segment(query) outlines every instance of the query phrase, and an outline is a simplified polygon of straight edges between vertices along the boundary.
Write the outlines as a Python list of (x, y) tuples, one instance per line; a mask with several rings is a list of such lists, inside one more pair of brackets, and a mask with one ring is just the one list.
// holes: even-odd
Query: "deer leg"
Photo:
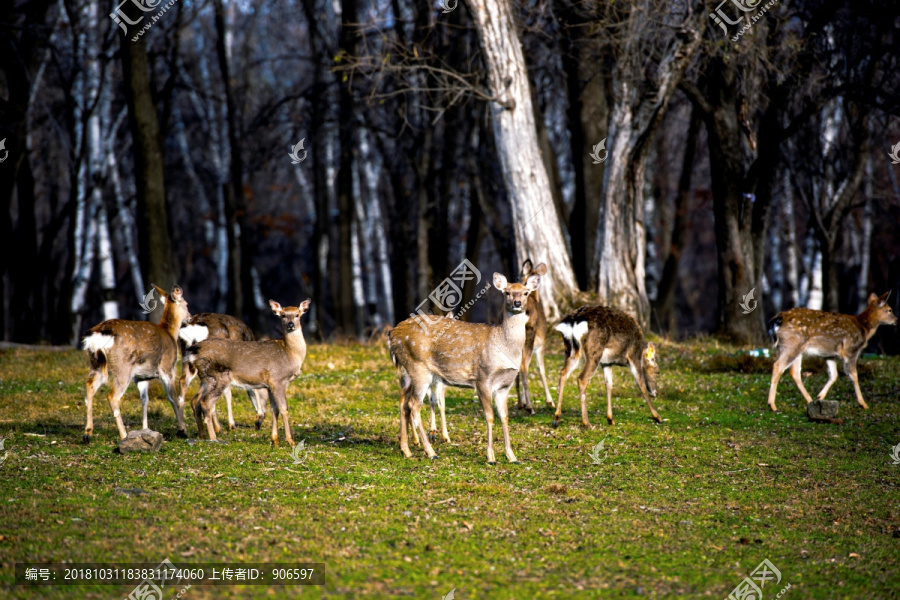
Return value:
[(450, 440), (446, 423), (446, 414), (444, 386), (443, 382), (437, 381), (434, 385), (434, 393), (436, 402), (440, 411), (441, 425), (441, 431), (442, 437), (445, 442), (450, 443)]
[(522, 384), (522, 393), (518, 395), (518, 400), (517, 407), (526, 410), (531, 414), (535, 414), (531, 399), (529, 385), (528, 375), (532, 352), (532, 348), (526, 343), (523, 352), (522, 361), (517, 380), (517, 395), (518, 393), (518, 381), (521, 380)]
[(255, 422), (255, 426), (257, 430), (261, 429), (261, 426), (264, 420), (266, 411), (266, 405), (268, 393), (266, 389), (263, 388), (258, 390), (248, 389), (247, 392), (257, 417)]
[(136, 381), (136, 386), (139, 392), (142, 409), (142, 429), (148, 429), (148, 414), (149, 395), (148, 391), (149, 385), (149, 381), (146, 380), (142, 381)]
[(586, 393), (588, 386), (599, 364), (599, 358), (588, 354), (585, 365), (578, 378), (578, 382), (582, 417), (582, 424), (586, 429), (591, 427), (588, 416)]
[(113, 374), (110, 381), (111, 387), (108, 397), (108, 401), (110, 406), (111, 411), (116, 422), (117, 428), (121, 439), (127, 438), (127, 433), (120, 411), (120, 406), (121, 400), (127, 388), (130, 379), (129, 377), (116, 374)]
[(547, 381), (544, 362), (544, 352), (543, 345), (535, 348), (536, 363), (542, 383), (545, 394), (545, 400), (546, 406), (553, 408), (555, 407), (552, 399)]
[(853, 383), (858, 403), (864, 409), (869, 409), (863, 397), (858, 381), (856, 358), (846, 360), (845, 366), (845, 370), (850, 377)]
[(184, 419), (184, 398), (180, 393), (176, 394), (173, 388), (175, 381), (174, 365), (172, 372), (167, 374), (161, 374), (160, 378), (165, 390), (168, 400), (172, 406), (175, 413), (177, 424), (177, 437), (182, 438), (187, 438), (186, 426)]
[(85, 398), (86, 412), (86, 424), (83, 439), (83, 443), (89, 443), (93, 432), (93, 399), (98, 389), (106, 380), (103, 370), (92, 370), (89, 374), (86, 385), (86, 394)]
[(790, 367), (790, 373), (793, 379), (807, 403), (807, 404), (813, 400), (803, 384), (801, 368), (802, 362), (802, 353), (794, 360)]
[(509, 435), (508, 416), (508, 398), (509, 388), (505, 388), (497, 391), (494, 398), (497, 414), (500, 418), (504, 442), (504, 448), (506, 456), (510, 463), (518, 463), (517, 459), (512, 449)]
[(612, 373), (612, 366), (605, 365), (603, 368), (604, 381), (607, 395), (607, 418), (609, 426), (614, 424), (612, 409), (612, 394), (611, 392), (613, 384)]
[(187, 390), (197, 373), (191, 364), (183, 361), (182, 364), (182, 370), (178, 380), (178, 403), (181, 408), (183, 415), (183, 409), (185, 402)]
[(817, 400), (823, 400), (832, 386), (838, 378), (837, 362), (829, 358), (826, 362), (829, 375), (829, 379), (817, 396)]
[(214, 400), (211, 404), (211, 406), (208, 417), (216, 434), (221, 433), (221, 427), (218, 419), (216, 402)]
[(567, 356), (560, 375), (557, 404), (555, 413), (553, 426), (555, 427), (559, 425), (561, 413), (563, 393), (567, 379), (575, 369), (580, 361), (581, 357), (581, 352), (573, 352)]
[(223, 391), (223, 394), (226, 401), (226, 405), (228, 417), (228, 422), (229, 430), (233, 431), (236, 427), (233, 415), (232, 402), (232, 395), (231, 391), (230, 386)]
[(278, 403), (271, 390), (267, 390), (270, 405), (272, 409), (272, 430), (270, 438), (273, 445), (277, 445), (278, 433), (278, 420), (280, 413)]
[(635, 361), (629, 360), (630, 369), (641, 392), (650, 409), (654, 422), (661, 423), (662, 421), (652, 403), (649, 391), (644, 380), (643, 373), (639, 371), (637, 365), (640, 364)]
[(778, 383), (783, 373), (800, 354), (795, 354), (781, 353), (776, 360), (773, 365), (772, 377), (768, 397), (768, 405), (772, 411), (777, 411), (775, 401)]
[(496, 464), (496, 460), (493, 448), (493, 427), (494, 417), (492, 405), (492, 394), (489, 386), (480, 382), (476, 384), (476, 391), (484, 412), (487, 428), (487, 454), (488, 464)]
[(421, 418), (421, 410), (425, 396), (430, 386), (430, 382), (418, 382), (414, 379), (410, 388), (407, 394), (407, 400), (409, 413), (414, 431), (417, 430), (421, 440), (423, 448), (429, 458), (436, 460), (437, 456), (434, 451), (426, 433)]
[[(278, 410), (282, 419), (285, 435), (285, 439), (289, 446), (293, 447), (294, 443), (291, 432), (289, 421), (288, 408), (286, 398), (287, 385), (284, 385), (273, 388), (269, 388), (269, 395), (275, 397)], [(273, 445), (278, 446), (277, 431), (277, 419), (272, 419), (276, 422), (273, 439)]]
[(409, 446), (408, 439), (408, 433), (407, 429), (409, 420), (409, 408), (407, 400), (407, 393), (405, 389), (401, 387), (400, 410), (400, 448), (405, 458), (411, 458), (412, 456)]
[(437, 428), (436, 423), (436, 415), (437, 411), (436, 402), (436, 397), (434, 391), (433, 383), (426, 393), (430, 410), (430, 424), (428, 433), (429, 441), (433, 444), (436, 439)]

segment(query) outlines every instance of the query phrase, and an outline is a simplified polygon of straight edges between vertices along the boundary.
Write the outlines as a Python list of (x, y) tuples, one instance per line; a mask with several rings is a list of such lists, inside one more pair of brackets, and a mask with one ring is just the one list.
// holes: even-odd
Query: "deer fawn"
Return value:
[[(241, 320), (229, 315), (213, 313), (200, 313), (185, 320), (179, 332), (179, 345), (183, 356), (185, 356), (187, 348), (207, 339), (227, 339), (239, 341), (254, 341), (254, 337), (249, 327)], [(247, 393), (257, 415), (255, 426), (260, 429), (266, 413), (266, 390), (247, 389)], [(186, 392), (191, 382), (196, 375), (196, 371), (190, 363), (184, 362), (179, 380), (179, 405), (183, 408)], [(236, 428), (232, 410), (232, 396), (230, 387), (224, 390), (228, 416), (228, 424), (230, 431)], [(217, 433), (221, 431), (216, 412), (212, 412), (212, 416), (214, 429)]]
[[(534, 354), (545, 394), (545, 401), (547, 406), (553, 409), (554, 405), (547, 382), (544, 364), (544, 344), (547, 332), (547, 323), (538, 290), (528, 295), (526, 310), (528, 318), (526, 325), (526, 335), (521, 367), (516, 382), (516, 388), (518, 399), (517, 407), (528, 410), (531, 414), (535, 413), (531, 400), (528, 379), (528, 373), (532, 355)], [(522, 265), (521, 282), (526, 282), (528, 277), (533, 274), (544, 276), (548, 270), (543, 262), (533, 267), (531, 260), (527, 258)], [(522, 387), (520, 391), (520, 380)]]
[(813, 401), (801, 380), (801, 363), (803, 354), (826, 358), (829, 379), (817, 396), (820, 401), (824, 398), (838, 377), (837, 362), (838, 357), (844, 362), (845, 370), (852, 380), (859, 405), (867, 409), (858, 383), (857, 368), (858, 357), (879, 326), (883, 324), (896, 325), (898, 321), (887, 302), (890, 292), (879, 297), (874, 294), (869, 295), (867, 307), (858, 315), (844, 315), (803, 308), (795, 308), (777, 314), (770, 323), (771, 329), (775, 336), (778, 355), (774, 363), (768, 399), (768, 404), (772, 411), (777, 411), (775, 403), (778, 381), (785, 370), (790, 367), (791, 376), (808, 404)]
[(150, 379), (160, 378), (175, 412), (179, 437), (187, 437), (182, 408), (176, 401), (174, 386), (176, 385), (175, 368), (177, 357), (176, 337), (183, 320), (189, 315), (187, 302), (183, 298), (182, 288), (175, 286), (169, 294), (154, 284), (164, 308), (159, 325), (148, 322), (113, 319), (105, 321), (91, 328), (83, 339), (83, 347), (89, 356), (91, 368), (87, 381), (85, 399), (87, 418), (83, 441), (89, 443), (93, 432), (93, 398), (100, 386), (109, 381), (110, 388), (108, 399), (121, 440), (128, 436), (120, 412), (120, 401), (130, 381), (134, 380), (140, 394), (143, 415), (142, 424), (144, 429), (148, 428), (147, 412), (149, 399), (148, 391)]
[[(487, 424), (487, 457), (489, 464), (496, 464), (493, 443), (494, 401), (502, 426), (506, 458), (513, 463), (517, 462), (509, 441), (507, 398), (521, 364), (528, 316), (525, 311), (529, 294), (538, 289), (541, 279), (539, 275), (531, 275), (525, 284), (508, 282), (502, 274), (494, 273), (493, 286), (505, 294), (506, 317), (500, 325), (476, 324), (436, 316), (422, 315), (403, 321), (390, 332), (389, 345), (392, 361), (397, 369), (401, 388), (400, 415), (400, 448), (407, 458), (412, 456), (408, 445), (407, 424), (409, 420), (422, 439), (423, 447), (428, 457), (437, 458), (425, 432), (420, 416), (423, 399), (433, 386), (433, 393), (439, 393), (443, 419), (443, 386), (474, 387), (481, 402)], [(435, 329), (444, 332), (435, 338)], [(429, 329), (423, 330), (421, 323)]]
[(282, 417), (286, 440), (289, 445), (294, 446), (289, 423), (286, 396), (288, 384), (300, 375), (306, 352), (306, 346), (300, 322), (302, 315), (308, 311), (311, 302), (308, 298), (297, 307), (284, 307), (275, 301), (269, 300), (271, 311), (282, 320), (285, 335), (283, 339), (260, 341), (239, 341), (228, 339), (208, 339), (188, 348), (184, 359), (196, 372), (201, 381), (200, 391), (192, 401), (192, 407), (199, 433), (203, 435), (204, 423), (209, 440), (216, 440), (216, 435), (211, 416), (214, 412), (216, 400), (231, 386), (249, 390), (267, 389), (272, 407), (273, 421), (271, 438), (273, 445), (278, 445), (278, 415)]
[(557, 407), (554, 417), (554, 426), (559, 426), (564, 388), (567, 378), (584, 358), (586, 363), (578, 378), (583, 426), (590, 427), (586, 401), (586, 389), (598, 366), (602, 366), (607, 394), (607, 420), (610, 425), (614, 424), (612, 412), (612, 365), (629, 366), (637, 384), (650, 409), (653, 418), (657, 423), (661, 420), (651, 401), (651, 397), (657, 397), (657, 381), (659, 370), (656, 360), (656, 351), (654, 345), (645, 341), (640, 327), (634, 318), (621, 310), (600, 306), (584, 306), (566, 316), (555, 328), (562, 334), (566, 350), (566, 358), (560, 377)]

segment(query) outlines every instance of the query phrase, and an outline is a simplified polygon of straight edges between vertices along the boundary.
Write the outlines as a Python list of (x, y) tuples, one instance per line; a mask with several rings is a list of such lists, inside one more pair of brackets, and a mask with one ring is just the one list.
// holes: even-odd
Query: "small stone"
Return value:
[(837, 401), (819, 400), (814, 400), (807, 405), (807, 414), (810, 420), (817, 421), (829, 421), (837, 417), (839, 404)]
[(161, 448), (163, 441), (163, 437), (161, 433), (147, 429), (129, 431), (125, 439), (120, 441), (117, 447), (117, 451), (122, 454), (133, 452), (157, 452)]

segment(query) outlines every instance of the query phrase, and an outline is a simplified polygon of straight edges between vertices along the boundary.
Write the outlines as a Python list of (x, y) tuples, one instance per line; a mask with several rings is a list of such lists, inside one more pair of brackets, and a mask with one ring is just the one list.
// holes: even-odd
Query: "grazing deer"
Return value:
[(187, 437), (182, 408), (176, 401), (176, 385), (175, 368), (177, 357), (176, 337), (183, 320), (188, 316), (188, 303), (184, 300), (182, 289), (176, 285), (169, 294), (154, 284), (164, 308), (159, 325), (148, 322), (113, 319), (102, 322), (89, 330), (83, 340), (83, 347), (89, 356), (91, 368), (87, 381), (85, 399), (87, 418), (83, 441), (89, 444), (93, 431), (93, 398), (100, 386), (108, 382), (110, 387), (108, 399), (121, 439), (125, 439), (127, 433), (120, 412), (120, 401), (130, 381), (134, 380), (139, 392), (143, 411), (142, 427), (148, 429), (149, 381), (159, 377), (174, 409), (177, 421), (177, 436)]
[[(516, 388), (518, 400), (517, 407), (528, 410), (531, 414), (535, 413), (531, 400), (528, 379), (528, 373), (532, 355), (534, 354), (545, 394), (545, 402), (548, 407), (553, 409), (554, 405), (547, 382), (544, 363), (544, 344), (547, 332), (547, 323), (543, 308), (538, 291), (533, 291), (528, 297), (526, 308), (528, 319), (526, 326), (526, 336), (521, 366), (516, 382)], [(547, 268), (543, 262), (533, 267), (531, 259), (527, 259), (523, 262), (520, 282), (525, 283), (530, 275), (535, 274), (542, 276), (546, 275)]]
[[(400, 448), (407, 458), (412, 456), (408, 446), (407, 425), (409, 420), (422, 440), (424, 450), (429, 458), (438, 458), (425, 433), (420, 414), (423, 400), (431, 388), (440, 395), (439, 406), (443, 407), (443, 386), (474, 387), (481, 402), (487, 424), (487, 458), (490, 465), (496, 463), (493, 445), (494, 402), (501, 421), (506, 458), (513, 463), (517, 462), (509, 441), (507, 398), (520, 367), (525, 339), (525, 328), (528, 318), (525, 312), (528, 295), (539, 288), (541, 277), (533, 274), (525, 283), (509, 283), (503, 275), (494, 273), (493, 286), (505, 294), (506, 317), (500, 325), (470, 323), (429, 315), (421, 315), (403, 321), (389, 333), (390, 355), (399, 375), (401, 390), (400, 413)], [(435, 337), (436, 331), (443, 333)]]
[[(185, 356), (187, 348), (207, 339), (227, 339), (239, 341), (254, 341), (253, 333), (243, 321), (229, 315), (213, 313), (200, 313), (185, 320), (179, 332), (179, 345), (183, 356)], [(260, 429), (266, 413), (266, 390), (247, 389), (247, 393), (257, 415), (255, 426)], [(184, 362), (179, 380), (179, 405), (183, 407), (186, 393), (191, 382), (196, 375), (196, 371), (190, 363)], [(230, 431), (236, 428), (232, 410), (232, 396), (230, 387), (224, 390), (228, 416), (228, 424)], [(218, 434), (221, 430), (216, 413), (212, 413), (214, 429)]]
[(838, 377), (837, 358), (842, 360), (846, 371), (853, 383), (858, 403), (864, 409), (868, 408), (860, 390), (857, 373), (857, 361), (860, 354), (879, 326), (883, 324), (896, 325), (898, 321), (887, 302), (890, 292), (879, 297), (874, 294), (869, 295), (867, 307), (858, 315), (844, 315), (803, 308), (795, 308), (777, 314), (770, 323), (770, 330), (775, 336), (778, 355), (773, 366), (772, 378), (767, 402), (772, 411), (777, 411), (775, 401), (778, 382), (784, 371), (789, 368), (793, 379), (808, 404), (813, 400), (804, 386), (801, 376), (801, 363), (803, 354), (825, 358), (830, 378), (817, 396), (820, 401), (824, 398)]
[(559, 426), (564, 388), (567, 378), (584, 358), (585, 366), (578, 378), (583, 426), (590, 427), (586, 401), (586, 389), (598, 366), (602, 366), (607, 394), (607, 420), (610, 425), (614, 424), (612, 409), (612, 365), (629, 366), (637, 384), (650, 409), (653, 418), (657, 423), (661, 420), (651, 401), (657, 394), (657, 380), (659, 371), (654, 344), (645, 341), (642, 330), (634, 318), (620, 310), (602, 306), (584, 306), (566, 316), (555, 328), (562, 334), (566, 350), (566, 358), (560, 377), (557, 406), (554, 418), (554, 426)]
[(282, 417), (286, 441), (289, 445), (294, 446), (289, 423), (286, 395), (288, 384), (300, 375), (306, 352), (306, 345), (300, 324), (302, 315), (308, 311), (311, 302), (308, 298), (297, 307), (284, 307), (272, 300), (268, 301), (272, 312), (281, 319), (284, 331), (284, 339), (260, 341), (239, 341), (228, 339), (208, 339), (188, 348), (184, 359), (196, 372), (201, 381), (200, 391), (192, 401), (192, 407), (199, 433), (203, 435), (204, 423), (209, 440), (216, 440), (216, 435), (211, 416), (214, 412), (216, 400), (232, 385), (242, 389), (266, 389), (272, 406), (273, 422), (271, 438), (273, 445), (278, 445), (278, 415)]

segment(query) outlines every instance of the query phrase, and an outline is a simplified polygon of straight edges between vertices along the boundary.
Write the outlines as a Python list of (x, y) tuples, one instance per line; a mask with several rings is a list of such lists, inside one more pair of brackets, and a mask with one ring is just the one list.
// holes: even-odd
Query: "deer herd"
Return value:
[[(411, 458), (408, 431), (430, 459), (438, 458), (430, 441), (436, 436), (435, 412), (440, 414), (442, 440), (449, 442), (445, 410), (445, 385), (474, 388), (487, 423), (487, 460), (494, 465), (493, 431), (495, 412), (500, 422), (506, 459), (517, 463), (510, 441), (508, 403), (509, 390), (516, 384), (519, 408), (535, 414), (528, 382), (529, 363), (535, 356), (547, 407), (555, 409), (553, 427), (560, 423), (563, 395), (567, 378), (583, 362), (578, 384), (583, 426), (589, 427), (586, 390), (597, 368), (602, 366), (607, 398), (607, 421), (612, 426), (612, 365), (628, 366), (655, 422), (662, 422), (651, 400), (657, 396), (658, 360), (655, 344), (647, 341), (637, 321), (624, 311), (604, 306), (583, 306), (563, 318), (555, 328), (561, 334), (566, 353), (554, 405), (544, 368), (544, 347), (548, 327), (538, 290), (548, 267), (525, 260), (519, 282), (511, 283), (499, 272), (493, 275), (493, 286), (504, 295), (504, 319), (497, 325), (464, 322), (448, 316), (417, 315), (400, 323), (388, 333), (388, 349), (400, 383), (400, 452)], [(185, 393), (193, 378), (199, 378), (201, 388), (190, 404), (199, 435), (214, 441), (221, 430), (216, 413), (216, 400), (225, 396), (229, 429), (234, 429), (231, 387), (246, 390), (256, 413), (256, 429), (262, 428), (268, 400), (273, 412), (271, 442), (278, 445), (278, 418), (282, 420), (286, 442), (293, 446), (287, 406), (287, 386), (300, 375), (307, 350), (300, 319), (310, 308), (310, 300), (286, 308), (270, 299), (270, 309), (281, 321), (284, 335), (281, 339), (257, 341), (242, 320), (224, 314), (202, 313), (191, 316), (181, 288), (176, 286), (168, 292), (154, 285), (164, 307), (160, 323), (115, 319), (104, 321), (89, 330), (82, 341), (91, 363), (86, 385), (86, 423), (83, 441), (89, 442), (93, 433), (93, 399), (101, 384), (110, 386), (107, 398), (121, 439), (127, 436), (119, 405), (130, 382), (134, 380), (142, 402), (142, 426), (146, 430), (150, 380), (159, 379), (175, 412), (178, 437), (188, 437), (184, 417)], [(770, 323), (777, 350), (767, 403), (774, 412), (778, 380), (787, 368), (807, 403), (813, 401), (800, 378), (803, 355), (825, 358), (830, 378), (817, 397), (823, 400), (838, 376), (837, 359), (842, 360), (861, 407), (867, 408), (857, 379), (857, 358), (881, 324), (896, 325), (886, 294), (869, 296), (867, 308), (855, 317), (797, 307), (777, 314)], [(426, 432), (421, 413), (426, 397), (431, 408), (430, 431)], [(182, 356), (181, 377), (175, 378), (179, 349)]]

